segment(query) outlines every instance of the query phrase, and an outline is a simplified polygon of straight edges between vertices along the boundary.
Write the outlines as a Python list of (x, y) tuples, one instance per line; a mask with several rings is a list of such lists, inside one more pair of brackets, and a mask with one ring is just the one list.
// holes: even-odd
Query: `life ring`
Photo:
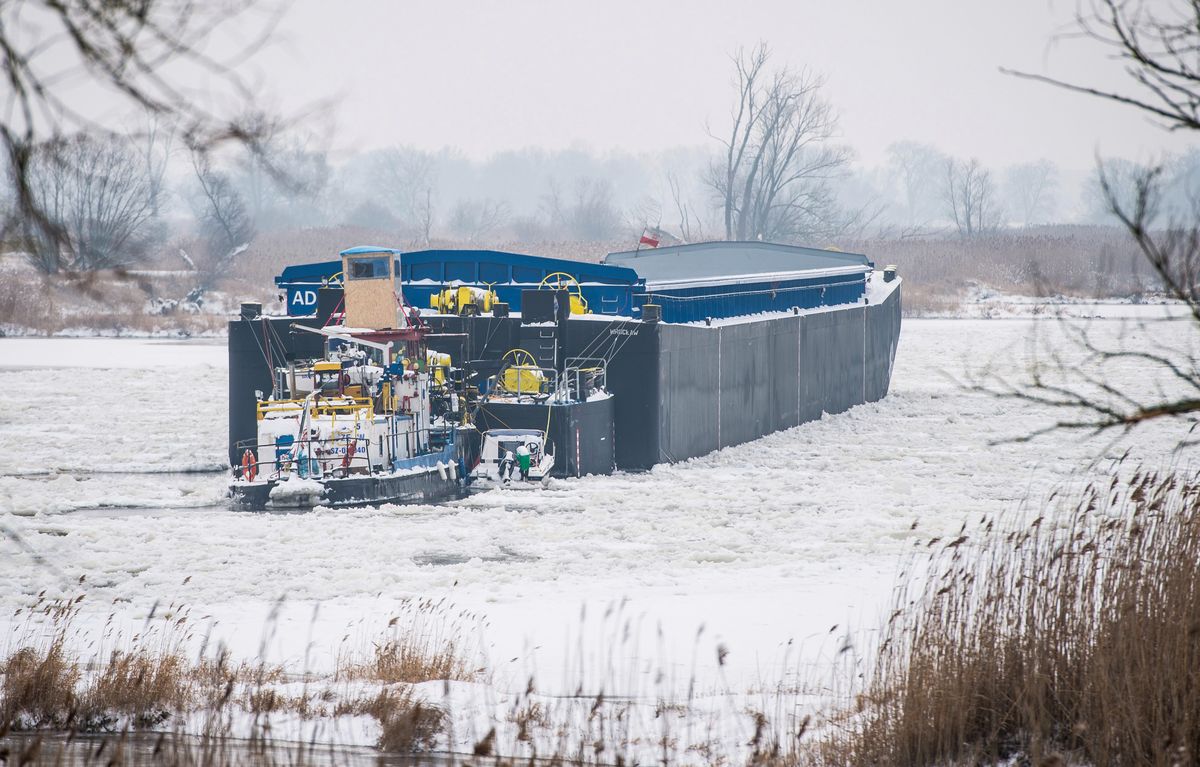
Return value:
[(241, 465), (243, 477), (249, 482), (253, 482), (257, 474), (256, 465), (254, 454), (251, 449), (246, 449), (243, 454)]

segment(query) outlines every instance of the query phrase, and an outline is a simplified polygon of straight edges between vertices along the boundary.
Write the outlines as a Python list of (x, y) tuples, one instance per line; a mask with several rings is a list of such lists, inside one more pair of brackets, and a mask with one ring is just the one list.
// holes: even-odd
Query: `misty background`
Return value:
[[(1184, 213), (1200, 188), (1200, 150), (1135, 113), (1008, 74), (1002, 68), (1107, 87), (1124, 76), (1071, 33), (1076, 5), (1056, 2), (980, 5), (935, 0), (912, 8), (884, 2), (829, 4), (769, 1), (738, 8), (719, 2), (581, 5), (548, 2), (424, 4), (302, 1), (277, 5), (205, 42), (207, 54), (238, 69), (253, 103), (235, 103), (211, 71), (188, 75), (198, 101), (251, 125), (256, 140), (199, 150), (179, 126), (113, 107), (112, 94), (86, 79), (61, 85), (85, 129), (41, 146), (31, 165), (35, 196), (68, 230), (84, 209), (107, 211), (70, 231), (71, 249), (30, 235), (5, 250), (46, 278), (112, 269), (194, 274), (153, 299), (168, 308), (200, 302), (206, 294), (262, 291), (285, 264), (332, 258), (340, 248), (366, 243), (400, 247), (493, 247), (590, 260), (633, 245), (648, 227), (685, 242), (715, 239), (760, 239), (865, 252), (879, 263), (897, 263), (911, 282), (905, 306), (911, 312), (945, 309), (966, 291), (982, 287), (1021, 293), (1056, 291), (1101, 296), (1140, 294), (1155, 287), (1127, 238), (1117, 230), (1100, 184), (1101, 167), (1118, 196), (1147, 165), (1164, 164), (1160, 220)], [(737, 119), (748, 103), (778, 117), (779, 132), (752, 136)], [(731, 146), (755, 146), (771, 181), (742, 184), (759, 162), (733, 163)], [(70, 72), (52, 40), (38, 48), (42, 60)], [(22, 291), (14, 287), (0, 309), (19, 315)], [(755, 212), (763, 198), (786, 201), (782, 212)], [(746, 80), (747, 66), (756, 62), (757, 79)]]

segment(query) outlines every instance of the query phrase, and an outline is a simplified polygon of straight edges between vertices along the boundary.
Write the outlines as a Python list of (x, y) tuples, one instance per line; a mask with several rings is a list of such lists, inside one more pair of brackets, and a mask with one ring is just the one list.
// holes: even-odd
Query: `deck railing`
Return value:
[[(383, 466), (387, 451), (383, 450), (383, 440), (387, 440), (388, 446), (396, 445), (397, 449), (392, 451), (394, 457), (400, 453), (399, 442), (403, 441), (405, 457), (417, 457), (443, 449), (454, 441), (452, 431), (441, 427), (428, 427), (418, 430), (392, 431), (380, 436), (374, 444), (366, 435), (352, 435), (323, 439), (298, 439), (289, 444), (243, 440), (237, 443), (239, 454), (250, 449), (255, 457), (253, 463), (255, 474), (275, 479), (295, 467), (302, 477), (323, 478), (330, 476), (345, 476), (355, 473), (369, 473), (378, 466)], [(234, 467), (235, 478), (244, 478), (242, 465)], [(355, 452), (346, 460), (352, 443)], [(297, 462), (307, 463), (307, 467), (296, 466)], [(264, 455), (272, 455), (271, 459), (263, 460)], [(420, 452), (423, 445), (426, 452)]]

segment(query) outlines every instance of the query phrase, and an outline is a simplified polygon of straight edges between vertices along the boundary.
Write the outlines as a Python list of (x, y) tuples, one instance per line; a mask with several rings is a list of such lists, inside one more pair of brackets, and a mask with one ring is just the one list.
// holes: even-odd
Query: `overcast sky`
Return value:
[(704, 124), (724, 128), (731, 100), (729, 53), (762, 40), (772, 45), (777, 62), (811, 69), (827, 77), (827, 94), (839, 111), (844, 139), (867, 165), (881, 162), (886, 145), (905, 138), (934, 143), (946, 151), (997, 165), (1048, 157), (1068, 168), (1091, 168), (1096, 151), (1139, 158), (1184, 146), (1184, 136), (1170, 136), (1132, 111), (999, 73), (1000, 65), (1103, 86), (1122, 83), (1120, 73), (1092, 42), (1060, 39), (1075, 11), (1074, 2), (945, 0), (830, 2), (788, 0), (656, 2), (621, 0), (588, 3), (544, 0), (405, 2), (299, 0), (286, 17), (274, 44), (254, 62), (265, 94), (284, 110), (331, 96), (336, 102), (323, 114), (334, 121), (335, 147), (358, 148), (402, 143), (430, 149), (456, 145), (475, 157), (523, 146), (617, 148), (635, 152), (705, 143)]

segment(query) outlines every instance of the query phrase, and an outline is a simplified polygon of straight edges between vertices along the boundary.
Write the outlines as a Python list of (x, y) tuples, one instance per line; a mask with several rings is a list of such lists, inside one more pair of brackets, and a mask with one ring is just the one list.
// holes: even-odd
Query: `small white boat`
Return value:
[(554, 465), (554, 455), (546, 451), (546, 432), (533, 429), (491, 429), (483, 434), (479, 462), (471, 474), (472, 481), (489, 482), (499, 485), (515, 485), (533, 483), (547, 483)]

